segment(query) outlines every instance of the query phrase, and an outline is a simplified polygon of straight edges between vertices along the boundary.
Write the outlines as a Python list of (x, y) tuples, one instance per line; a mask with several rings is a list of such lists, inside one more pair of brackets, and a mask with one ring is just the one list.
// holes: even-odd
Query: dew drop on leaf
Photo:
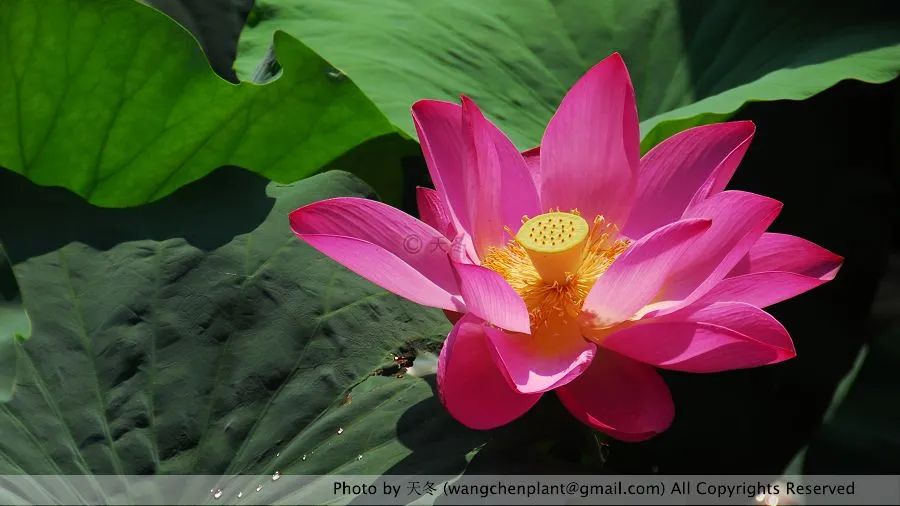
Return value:
[(339, 69), (332, 67), (326, 73), (329, 79), (336, 81), (342, 81), (345, 77), (344, 72)]

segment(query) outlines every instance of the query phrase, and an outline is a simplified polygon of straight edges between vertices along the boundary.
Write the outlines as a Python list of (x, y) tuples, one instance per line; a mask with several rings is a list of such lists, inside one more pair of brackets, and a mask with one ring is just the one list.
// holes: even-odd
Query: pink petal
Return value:
[(418, 304), (453, 311), (465, 311), (465, 307), (458, 295), (454, 295), (436, 284), (414, 268), (384, 248), (356, 238), (318, 234), (296, 234), (309, 245), (360, 276), (385, 289)]
[(628, 248), (595, 283), (584, 302), (582, 324), (591, 328), (604, 328), (628, 319), (657, 295), (672, 269), (678, 264), (685, 253), (711, 226), (710, 220), (692, 219), (679, 221), (662, 227), (646, 235)]
[(449, 211), (445, 208), (437, 191), (432, 189), (421, 187), (416, 187), (416, 197), (420, 218), (422, 221), (441, 233), (447, 238), (452, 240), (456, 235), (456, 231), (453, 225), (452, 217)]
[(796, 355), (792, 341), (783, 326), (769, 314), (758, 308), (741, 302), (722, 302), (704, 306), (696, 305), (666, 316), (645, 320), (608, 335), (601, 343), (603, 347), (648, 364), (667, 369), (700, 373), (755, 367), (779, 362), (792, 358)]
[(379, 202), (358, 198), (334, 198), (313, 203), (293, 211), (290, 215), (291, 227), (296, 235), (324, 254), (372, 282), (390, 291), (420, 304), (457, 311), (463, 308), (456, 296), (461, 292), (448, 256), (450, 242), (436, 230), (396, 209)]
[(701, 298), (697, 303), (710, 303), (720, 301), (734, 301), (745, 302), (758, 307), (764, 307), (791, 298), (833, 279), (837, 273), (843, 261), (842, 257), (801, 238), (783, 234), (765, 233), (754, 245), (748, 253), (728, 275)]
[(479, 319), (470, 314), (465, 316), (456, 323), (445, 342), (439, 356), (437, 375), (438, 392), (442, 402), (453, 417), (470, 428), (484, 430), (501, 426), (521, 416), (539, 400), (540, 394), (525, 395), (517, 392), (511, 388), (493, 359)]
[(452, 241), (449, 254), (452, 262), (454, 262), (479, 265), (477, 253), (476, 255), (472, 239), (467, 233), (459, 233), (456, 238)]
[(793, 297), (812, 289), (826, 282), (826, 279), (807, 276), (790, 272), (765, 272), (748, 274), (722, 280), (697, 300), (694, 304), (706, 304), (726, 301), (743, 302), (762, 308)]
[[(694, 195), (688, 208), (694, 207), (704, 200), (724, 190), (734, 173), (744, 154), (749, 146), (753, 131), (750, 136), (744, 144), (737, 147), (729, 156), (707, 179)], [(755, 132), (755, 125), (753, 129)]]
[(576, 380), (557, 390), (560, 400), (570, 413), (585, 424), (623, 441), (642, 441), (663, 432), (670, 426), (674, 416), (674, 405), (668, 387), (656, 371), (649, 366), (601, 349), (597, 354), (590, 368)]
[(729, 277), (753, 273), (776, 271), (792, 272), (812, 277), (832, 279), (841, 265), (843, 258), (803, 238), (779, 233), (764, 233), (754, 244), (747, 254), (729, 273)]
[(432, 182), (441, 198), (445, 208), (450, 214), (455, 228), (459, 231), (469, 231), (469, 213), (464, 174), (466, 167), (466, 142), (463, 134), (462, 109), (458, 104), (433, 100), (421, 100), (412, 105), (412, 116)]
[(633, 90), (627, 69), (619, 53), (614, 53), (590, 69), (567, 93), (544, 133), (541, 145), (541, 203), (544, 209), (559, 207), (565, 210), (578, 208), (589, 221), (601, 214), (613, 223), (623, 226), (632, 206), (639, 165), (639, 138), (638, 119)]
[(661, 226), (679, 219), (699, 189), (704, 188), (703, 199), (707, 198), (712, 190), (720, 191), (731, 177), (750, 144), (755, 128), (751, 121), (742, 121), (707, 125), (685, 130), (663, 141), (642, 157), (634, 207), (624, 231), (627, 237), (640, 237)]
[(520, 226), (523, 215), (535, 215), (540, 213), (538, 195), (523, 157), (508, 138), (495, 126), (485, 118), (474, 102), (463, 95), (463, 124), (468, 136), (468, 164), (465, 176), (472, 235), (477, 253), (481, 256), (485, 255), (489, 247), (503, 247), (511, 238), (504, 229), (506, 228), (515, 233)]
[(782, 204), (774, 199), (746, 192), (726, 191), (715, 195), (686, 211), (683, 218), (703, 218), (712, 220), (712, 227), (679, 259), (678, 264), (656, 300), (663, 301), (657, 314), (674, 311), (697, 300), (722, 279), (736, 265), (774, 220), (782, 208)]
[(454, 266), (459, 276), (459, 283), (463, 300), (469, 312), (496, 326), (515, 332), (530, 333), (529, 313), (524, 301), (500, 275), (489, 269), (477, 265), (455, 262)]
[(512, 333), (490, 327), (485, 327), (485, 332), (491, 344), (491, 349), (502, 366), (511, 384), (521, 393), (539, 393), (557, 388), (577, 378), (590, 364), (596, 349), (596, 345), (584, 339), (580, 334), (577, 324), (573, 319), (566, 327), (553, 329), (542, 327), (532, 329), (532, 335)]

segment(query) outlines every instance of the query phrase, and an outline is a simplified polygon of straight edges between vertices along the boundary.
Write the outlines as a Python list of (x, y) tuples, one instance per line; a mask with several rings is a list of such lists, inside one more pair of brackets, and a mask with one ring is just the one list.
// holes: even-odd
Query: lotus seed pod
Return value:
[(551, 283), (555, 282), (564, 283), (568, 275), (577, 271), (582, 259), (582, 255), (590, 233), (590, 229), (587, 223), (581, 216), (566, 212), (550, 212), (532, 218), (525, 222), (516, 235), (515, 239), (527, 252), (535, 268), (545, 282)]

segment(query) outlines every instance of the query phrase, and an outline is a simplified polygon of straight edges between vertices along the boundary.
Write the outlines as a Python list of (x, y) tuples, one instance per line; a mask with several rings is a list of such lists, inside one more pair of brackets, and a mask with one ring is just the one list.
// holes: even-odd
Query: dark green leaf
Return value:
[(19, 342), (29, 338), (31, 329), (30, 321), (23, 307), (18, 285), (2, 244), (0, 242), (0, 403), (8, 401), (14, 393), (17, 371), (17, 349)]
[[(325, 166), (324, 170), (342, 170), (350, 172), (364, 179), (377, 193), (381, 200), (412, 212), (416, 209), (415, 195), (407, 195), (405, 190), (412, 189), (416, 184), (431, 186), (422, 158), (420, 145), (397, 132), (367, 141), (355, 147), (337, 159)], [(416, 181), (415, 176), (423, 176), (423, 181)]]
[(290, 231), (287, 215), (292, 209), (315, 200), (341, 195), (371, 195), (365, 184), (345, 172), (329, 172), (292, 185), (271, 184), (263, 194), (264, 180), (243, 171), (221, 171), (156, 203), (133, 209), (98, 209), (63, 190), (36, 187), (23, 178), (6, 172), (0, 185), (4, 204), (25, 218), (21, 223), (1, 225), (0, 234), (16, 247), (9, 252), (34, 324), (33, 337), (19, 355), (22, 365), (17, 395), (0, 410), (0, 470), (5, 473), (260, 473), (308, 473), (457, 472), (465, 463), (465, 455), (479, 444), (483, 435), (468, 431), (450, 418), (435, 399), (429, 382), (413, 377), (370, 376), (399, 349), (414, 343), (439, 343), (450, 327), (442, 313), (405, 302), (367, 282), (301, 243)]

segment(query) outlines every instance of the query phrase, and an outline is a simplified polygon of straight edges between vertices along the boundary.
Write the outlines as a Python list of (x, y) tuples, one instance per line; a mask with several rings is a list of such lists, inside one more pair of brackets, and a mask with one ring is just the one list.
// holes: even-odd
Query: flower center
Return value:
[(515, 237), (516, 242), (524, 248), (542, 280), (549, 283), (564, 283), (569, 275), (577, 270), (582, 261), (582, 256), (590, 231), (587, 222), (577, 214), (561, 212), (551, 212), (526, 220)]
[(506, 246), (490, 248), (481, 264), (499, 273), (524, 300), (529, 311), (532, 331), (545, 327), (561, 328), (567, 326), (579, 315), (583, 302), (596, 280), (629, 245), (628, 239), (617, 239), (618, 229), (598, 215), (590, 225), (577, 211), (561, 212), (557, 210), (531, 218), (524, 217), (522, 226)]

